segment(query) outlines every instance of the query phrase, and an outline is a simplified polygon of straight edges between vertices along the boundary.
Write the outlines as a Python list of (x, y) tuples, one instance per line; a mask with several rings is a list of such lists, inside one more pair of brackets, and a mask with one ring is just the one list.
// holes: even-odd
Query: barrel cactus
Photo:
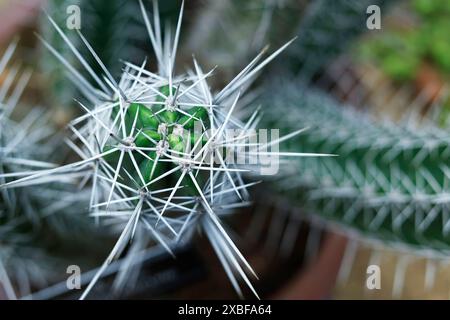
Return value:
[[(246, 117), (237, 117), (237, 111), (248, 114), (244, 106), (252, 107), (252, 96), (243, 94), (261, 70), (293, 41), (287, 43), (263, 60), (264, 50), (224, 88), (215, 94), (206, 82), (215, 69), (205, 73), (194, 58), (194, 68), (183, 74), (174, 75), (176, 55), (180, 33), (183, 9), (182, 5), (175, 33), (171, 34), (168, 30), (162, 35), (157, 4), (154, 0), (152, 22), (142, 2), (140, 6), (155, 55), (157, 68), (155, 72), (148, 71), (146, 60), (140, 66), (125, 61), (123, 74), (118, 82), (114, 78), (81, 32), (77, 32), (104, 74), (96, 73), (53, 20), (50, 21), (95, 81), (95, 86), (74, 69), (69, 67), (89, 104), (78, 103), (84, 114), (70, 122), (68, 126), (72, 134), (68, 143), (82, 160), (55, 168), (24, 173), (22, 177), (1, 186), (6, 189), (57, 180), (68, 175), (80, 178), (91, 191), (89, 208), (92, 216), (109, 219), (122, 226), (120, 237), (104, 263), (80, 298), (85, 298), (100, 276), (112, 261), (123, 254), (127, 245), (142, 227), (160, 245), (172, 253), (172, 247), (181, 241), (189, 241), (198, 226), (207, 235), (231, 282), (238, 294), (242, 295), (238, 280), (242, 279), (257, 296), (247, 273), (256, 275), (231, 238), (221, 220), (236, 208), (249, 205), (249, 188), (256, 183), (254, 176), (276, 173), (264, 167), (283, 158), (316, 155), (311, 153), (279, 152), (278, 144), (299, 134), (300, 129), (279, 138), (274, 132), (269, 142), (265, 130), (256, 135), (256, 129), (260, 119), (259, 110), (255, 110)], [(66, 65), (70, 65), (52, 46), (42, 39), (44, 44)]]

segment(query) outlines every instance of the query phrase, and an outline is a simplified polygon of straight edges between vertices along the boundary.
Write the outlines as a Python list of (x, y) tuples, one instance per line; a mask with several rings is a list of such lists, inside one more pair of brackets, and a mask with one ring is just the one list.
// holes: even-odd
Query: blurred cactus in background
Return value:
[[(343, 108), (332, 99), (310, 89), (299, 92), (299, 86), (285, 83), (282, 87), (278, 87), (279, 96), (266, 96), (264, 100), (268, 110), (272, 113), (290, 114), (288, 118), (269, 124), (288, 130), (299, 126), (310, 127), (296, 142), (290, 145), (297, 150), (307, 150), (319, 153), (326, 150), (339, 156), (319, 159), (313, 162), (305, 158), (299, 160), (298, 165), (287, 172), (287, 176), (277, 182), (279, 192), (291, 195), (291, 199), (312, 214), (317, 214), (332, 222), (352, 228), (379, 240), (426, 250), (448, 250), (450, 225), (448, 218), (448, 186), (450, 175), (448, 161), (450, 156), (449, 137), (446, 132), (435, 128), (410, 128), (399, 124), (387, 123), (377, 123), (362, 115), (357, 114), (349, 108)], [(274, 114), (266, 119), (277, 119)]]
[[(326, 10), (319, 1), (307, 9), (298, 40), (287, 52), (298, 61), (299, 70), (288, 66), (280, 77), (292, 79), (292, 72), (300, 78), (291, 82), (284, 80), (280, 86), (276, 80), (266, 84), (276, 94), (264, 95), (260, 101), (268, 112), (265, 125), (276, 126), (287, 130), (300, 126), (310, 127), (296, 141), (290, 141), (291, 147), (299, 151), (320, 152), (326, 150), (339, 156), (319, 159), (313, 163), (304, 157), (282, 178), (272, 182), (277, 193), (288, 195), (291, 205), (296, 206), (313, 221), (317, 221), (349, 237), (378, 248), (384, 244), (407, 253), (407, 257), (399, 261), (393, 272), (393, 296), (398, 297), (404, 286), (405, 269), (415, 256), (424, 257), (445, 262), (449, 244), (448, 197), (448, 134), (435, 126), (447, 127), (442, 122), (446, 113), (447, 76), (444, 61), (431, 52), (445, 46), (443, 21), (448, 20), (447, 2), (418, 1), (400, 4), (400, 8), (414, 8), (418, 18), (410, 28), (401, 23), (409, 20), (402, 10), (391, 17), (383, 10), (383, 32), (368, 32), (364, 35), (364, 12), (368, 4), (349, 5), (350, 2), (335, 1), (336, 10)], [(374, 63), (391, 78), (379, 76), (380, 71), (371, 66), (357, 64), (366, 58)], [(398, 37), (389, 27), (391, 23), (398, 26)], [(427, 267), (426, 286), (430, 288), (430, 271)], [(375, 47), (382, 39), (388, 47)], [(352, 52), (356, 40), (363, 45), (357, 44), (357, 53)], [(351, 107), (353, 102), (367, 114)], [(352, 12), (355, 20), (343, 18)], [(290, 114), (288, 118), (279, 118), (279, 114)], [(380, 2), (382, 10), (390, 3)], [(412, 81), (413, 86), (406, 87), (406, 81)], [(398, 123), (386, 119), (401, 119)]]
[[(31, 288), (47, 286), (48, 282), (61, 278), (51, 272), (57, 265), (61, 268), (62, 261), (72, 253), (61, 251), (61, 243), (70, 242), (72, 248), (95, 235), (88, 219), (82, 214), (89, 199), (89, 193), (76, 191), (76, 186), (71, 175), (66, 175), (37, 188), (31, 184), (25, 187), (10, 189), (0, 188), (0, 284), (9, 299), (30, 294)], [(60, 161), (64, 154), (59, 137), (50, 123), (49, 116), (43, 109), (37, 107), (28, 109), (24, 106), (19, 106), (19, 100), (32, 74), (29, 70), (22, 71), (17, 63), (8, 64), (18, 43), (12, 43), (0, 60), (0, 153), (0, 184), (5, 184), (35, 170), (50, 169), (56, 166), (52, 161)], [(100, 234), (100, 228), (95, 234)]]
[(320, 0), (310, 2), (305, 12), (297, 29), (298, 42), (288, 50), (287, 55), (289, 60), (282, 66), (287, 74), (295, 74), (306, 82), (310, 81), (315, 76), (326, 67), (354, 41), (357, 36), (367, 31), (366, 22), (367, 16), (366, 11), (369, 5), (378, 5), (382, 10), (386, 10), (394, 1), (377, 0), (377, 1), (366, 0), (332, 1)]
[[(16, 298), (17, 293), (13, 288), (13, 284), (18, 285), (22, 295), (28, 293), (30, 285), (36, 281), (45, 282), (44, 270), (40, 267), (52, 261), (43, 255), (42, 249), (35, 245), (36, 230), (42, 222), (43, 214), (42, 210), (56, 199), (52, 199), (48, 189), (38, 190), (31, 187), (12, 190), (0, 189), (0, 289), (5, 293), (7, 298)], [(7, 49), (0, 61), (0, 183), (3, 184), (17, 177), (16, 172), (21, 171), (52, 167), (52, 164), (44, 161), (52, 150), (46, 141), (53, 133), (42, 111), (38, 109), (31, 111), (19, 122), (12, 120), (12, 114), (30, 78), (30, 72), (26, 71), (22, 73), (18, 64), (7, 67), (18, 43), (13, 43)], [(55, 196), (58, 191), (54, 190), (51, 194)]]
[[(65, 108), (68, 113), (69, 107), (73, 105), (73, 98), (76, 91), (76, 88), (67, 77), (65, 70), (58, 65), (58, 60), (46, 50), (42, 49), (42, 56), (39, 60), (40, 68), (48, 82), (48, 90), (49, 96), (47, 97), (50, 103), (58, 108)], [(57, 23), (65, 26), (67, 17), (67, 8), (71, 5), (79, 5), (80, 0), (51, 0), (47, 2), (47, 12), (54, 17)], [(59, 36), (48, 22), (46, 17), (43, 14), (40, 18), (41, 32), (61, 55), (66, 56), (71, 50), (65, 46), (63, 41), (61, 41)], [(68, 35), (75, 45), (80, 42), (75, 33)], [(75, 63), (75, 56), (69, 59), (71, 63)]]
[[(123, 64), (122, 61), (138, 62), (142, 57), (146, 55), (150, 48), (147, 44), (148, 37), (144, 23), (140, 20), (140, 10), (138, 1), (114, 0), (99, 0), (95, 1), (75, 0), (48, 0), (46, 11), (64, 31), (74, 47), (78, 49), (88, 63), (93, 66), (96, 73), (102, 72), (77, 34), (77, 30), (69, 30), (66, 26), (67, 21), (73, 12), (68, 9), (72, 6), (78, 6), (80, 10), (80, 16), (81, 26), (80, 30), (97, 53), (100, 59), (110, 71), (115, 78), (121, 74)], [(58, 108), (75, 105), (73, 100), (78, 94), (77, 81), (71, 81), (66, 70), (52, 53), (43, 48), (40, 68), (49, 79), (50, 83), (49, 91), (53, 97), (51, 103)], [(66, 57), (68, 62), (84, 76), (88, 76), (79, 60), (74, 56), (70, 56), (71, 50), (50, 23), (44, 14), (41, 18), (41, 34), (61, 56)], [(177, 0), (169, 0), (162, 3), (162, 20), (170, 26), (176, 18)]]
[(265, 45), (278, 46), (295, 36), (296, 29), (300, 21), (302, 12), (306, 5), (306, 1), (288, 0), (259, 0), (241, 1), (237, 0), (227, 1), (218, 1), (210, 0), (201, 3), (189, 31), (188, 36), (183, 46), (183, 50), (190, 52), (196, 52), (196, 57), (199, 61), (208, 66), (220, 65), (229, 72), (229, 77), (244, 66), (243, 62), (251, 58), (261, 50)]

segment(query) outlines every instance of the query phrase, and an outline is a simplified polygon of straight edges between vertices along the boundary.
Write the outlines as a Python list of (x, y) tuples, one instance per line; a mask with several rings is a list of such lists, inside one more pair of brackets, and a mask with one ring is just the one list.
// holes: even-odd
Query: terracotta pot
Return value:
[(445, 84), (438, 71), (432, 66), (426, 63), (423, 63), (420, 68), (418, 72), (417, 76), (415, 80), (415, 84), (417, 91), (422, 94), (427, 102), (421, 113), (426, 114), (431, 106), (435, 103), (441, 99), (444, 93), (444, 88)]
[(317, 257), (294, 277), (288, 285), (283, 288), (272, 297), (273, 299), (294, 300), (310, 300), (325, 299), (329, 297), (333, 289), (345, 250), (347, 239), (340, 235), (329, 233), (326, 237), (323, 245)]

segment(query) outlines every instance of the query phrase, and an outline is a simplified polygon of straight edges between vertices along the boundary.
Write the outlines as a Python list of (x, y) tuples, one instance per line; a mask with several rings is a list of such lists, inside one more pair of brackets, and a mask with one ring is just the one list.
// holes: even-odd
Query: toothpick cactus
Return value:
[[(310, 126), (297, 141), (291, 141), (290, 147), (299, 150), (305, 149), (319, 153), (325, 150), (338, 156), (311, 160), (299, 157), (297, 165), (287, 170), (287, 176), (275, 182), (275, 186), (290, 196), (291, 200), (309, 213), (377, 240), (390, 243), (396, 246), (413, 249), (417, 252), (425, 251), (436, 252), (449, 250), (450, 240), (450, 223), (448, 210), (450, 173), (448, 163), (450, 155), (449, 134), (433, 127), (418, 128), (408, 127), (402, 124), (378, 123), (349, 109), (347, 110), (325, 95), (309, 89), (307, 93), (297, 85), (286, 83), (282, 86), (276, 86), (277, 95), (266, 95), (264, 102), (272, 110), (273, 116), (268, 116), (273, 122), (265, 125), (279, 126), (288, 129), (300, 126)], [(287, 118), (277, 118), (276, 115), (287, 113), (291, 115)]]
[(81, 297), (85, 298), (107, 266), (122, 254), (138, 228), (142, 228), (170, 252), (172, 247), (181, 241), (188, 241), (198, 226), (207, 235), (236, 291), (242, 295), (238, 282), (238, 274), (256, 295), (247, 273), (255, 274), (228, 234), (220, 219), (231, 213), (234, 208), (249, 205), (248, 189), (257, 182), (245, 182), (244, 173), (260, 175), (262, 169), (261, 156), (277, 162), (279, 157), (311, 156), (312, 154), (273, 152), (273, 146), (298, 134), (301, 130), (268, 141), (254, 140), (256, 127), (260, 119), (257, 108), (247, 120), (237, 117), (237, 110), (245, 107), (241, 98), (260, 70), (288, 46), (290, 41), (261, 62), (263, 51), (227, 85), (217, 93), (212, 92), (207, 82), (214, 70), (204, 72), (194, 58), (194, 68), (184, 74), (174, 75), (176, 53), (179, 41), (183, 9), (182, 5), (174, 36), (167, 30), (162, 37), (157, 1), (153, 1), (153, 18), (151, 22), (142, 3), (140, 5), (156, 59), (157, 72), (149, 72), (145, 61), (139, 66), (126, 61), (120, 81), (116, 81), (82, 34), (78, 34), (104, 73), (98, 75), (50, 17), (51, 22), (95, 82), (95, 86), (74, 70), (62, 56), (43, 39), (43, 43), (60, 59), (77, 80), (89, 105), (78, 102), (84, 114), (69, 123), (72, 136), (68, 143), (83, 160), (53, 169), (35, 171), (2, 186), (7, 189), (55, 181), (65, 176), (77, 177), (91, 188), (90, 211), (92, 216), (112, 219), (123, 227), (120, 237), (104, 263)]

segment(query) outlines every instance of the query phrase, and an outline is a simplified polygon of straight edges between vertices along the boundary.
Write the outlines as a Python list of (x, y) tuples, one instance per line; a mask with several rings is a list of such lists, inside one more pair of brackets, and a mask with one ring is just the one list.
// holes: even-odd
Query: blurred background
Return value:
[[(265, 122), (288, 128), (294, 123), (279, 123), (282, 108), (298, 108), (298, 124), (310, 125), (301, 112), (303, 105), (322, 115), (312, 127), (326, 125), (329, 117), (339, 118), (335, 128), (350, 128), (349, 145), (372, 141), (374, 146), (395, 150), (390, 160), (363, 160), (367, 154), (339, 153), (343, 163), (337, 163), (328, 174), (335, 180), (332, 193), (320, 205), (315, 202), (314, 193), (328, 188), (326, 173), (309, 162), (299, 164), (303, 173), (290, 174), (290, 188), (286, 189), (287, 180), (267, 181), (253, 191), (254, 202), (250, 208), (241, 209), (229, 218), (230, 233), (260, 277), (255, 286), (263, 298), (292, 299), (448, 299), (450, 295), (450, 256), (446, 251), (450, 241), (447, 237), (447, 207), (436, 208), (411, 197), (413, 205), (391, 200), (392, 191), (407, 178), (396, 182), (391, 165), (405, 166), (417, 158), (424, 145), (409, 158), (398, 150), (399, 141), (422, 141), (421, 129), (440, 137), (439, 143), (445, 142), (449, 126), (450, 40), (450, 0), (338, 0), (334, 1), (278, 0), (186, 0), (177, 68), (184, 70), (191, 66), (192, 53), (206, 69), (219, 65), (210, 85), (218, 89), (229, 81), (268, 43), (272, 51), (297, 35), (296, 41), (264, 71), (255, 85), (261, 103), (267, 110)], [(137, 1), (113, 0), (0, 0), (0, 52), (4, 53), (10, 42), (19, 41), (11, 63), (0, 79), (0, 89), (13, 70), (31, 70), (32, 75), (13, 117), (19, 119), (37, 107), (50, 112), (48, 125), (59, 135), (64, 135), (66, 125), (73, 116), (80, 113), (73, 100), (79, 94), (61, 64), (36, 37), (38, 33), (83, 73), (81, 67), (44, 15), (46, 11), (59, 25), (65, 25), (68, 5), (81, 7), (81, 31), (114, 76), (120, 77), (124, 60), (139, 64), (149, 55), (149, 69), (155, 68), (149, 39)], [(78, 264), (84, 272), (98, 267), (114, 243), (114, 231), (94, 227), (88, 218), (74, 218), (70, 215), (47, 214), (52, 207), (45, 205), (40, 210), (45, 213), (40, 225), (28, 238), (26, 248), (37, 255), (32, 261), (11, 258), (4, 264), (18, 297), (41, 299), (77, 299), (80, 292), (67, 290), (65, 283), (67, 264)], [(112, 265), (92, 294), (92, 298), (199, 298), (237, 298), (207, 240), (200, 233), (192, 243), (176, 249), (176, 261), (158, 248), (139, 248), (139, 263), (125, 271), (121, 267), (126, 259)], [(361, 187), (349, 206), (335, 204), (337, 191), (346, 192), (350, 180), (357, 185), (353, 172), (364, 172), (372, 161), (379, 171), (372, 180), (387, 180), (379, 183), (391, 192), (383, 197), (380, 190), (370, 195)], [(413, 176), (423, 169), (435, 178), (420, 182), (418, 178), (411, 178), (412, 188), (430, 195), (433, 182), (440, 185), (439, 194), (447, 192), (446, 175), (441, 182), (433, 170), (446, 163), (448, 156), (432, 157), (433, 145), (427, 154), (407, 175)], [(159, 1), (162, 22), (172, 26), (176, 23), (181, 2), (176, 0)], [(396, 229), (390, 235), (388, 223), (373, 228), (376, 219), (411, 219), (414, 230)], [(315, 145), (312, 137), (302, 146), (309, 152), (323, 151), (342, 133), (335, 131), (320, 136), (326, 142)], [(380, 266), (381, 288), (372, 290), (367, 287), (368, 265)], [(368, 28), (368, 20), (374, 13), (367, 10), (371, 4), (379, 8), (380, 28)], [(369, 222), (359, 222), (347, 216), (365, 211), (366, 207), (376, 211)], [(86, 57), (90, 57), (77, 35), (69, 30), (66, 34)], [(74, 156), (61, 144), (57, 156), (60, 161)], [(370, 119), (370, 128), (359, 124), (359, 116)], [(81, 201), (74, 201), (72, 211), (83, 210)], [(333, 110), (335, 117), (319, 110), (324, 105)], [(0, 250), (7, 250), (8, 240), (0, 238)], [(19, 249), (14, 246), (8, 257), (19, 257)], [(397, 142), (384, 142), (383, 133), (390, 132), (389, 139)], [(115, 291), (109, 289), (124, 281), (126, 285)], [(427, 233), (429, 228), (442, 218), (439, 226)], [(94, 274), (86, 273), (83, 284)], [(8, 295), (0, 289), (0, 298)], [(338, 177), (337, 168), (345, 171)], [(428, 230), (418, 236), (420, 228)], [(151, 1), (143, 1), (151, 9)]]

